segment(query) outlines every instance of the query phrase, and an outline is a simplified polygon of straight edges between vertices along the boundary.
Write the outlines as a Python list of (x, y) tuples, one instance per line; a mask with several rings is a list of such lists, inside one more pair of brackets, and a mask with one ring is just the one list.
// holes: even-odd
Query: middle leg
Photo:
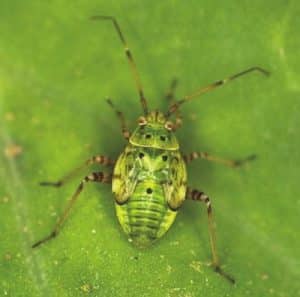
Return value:
[(40, 182), (41, 187), (42, 186), (46, 186), (61, 187), (73, 178), (82, 170), (86, 168), (91, 165), (96, 164), (107, 166), (112, 166), (116, 163), (114, 161), (108, 157), (101, 155), (97, 155), (87, 160), (80, 166), (74, 169), (57, 181), (55, 182), (44, 181)]
[(191, 161), (201, 158), (199, 159), (204, 159), (210, 161), (211, 161), (225, 165), (233, 168), (241, 166), (248, 162), (253, 161), (255, 158), (256, 160), (256, 155), (250, 155), (247, 157), (243, 159), (231, 160), (221, 158), (211, 155), (206, 152), (192, 152), (192, 153), (185, 155), (183, 155), (183, 157), (186, 163), (188, 163), (193, 162)]

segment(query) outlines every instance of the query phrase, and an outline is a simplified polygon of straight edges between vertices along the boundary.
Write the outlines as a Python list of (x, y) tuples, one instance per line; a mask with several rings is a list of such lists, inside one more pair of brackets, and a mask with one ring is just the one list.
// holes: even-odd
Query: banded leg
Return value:
[(253, 67), (228, 77), (222, 80), (219, 80), (205, 87), (200, 89), (189, 95), (184, 96), (181, 100), (179, 100), (170, 106), (169, 109), (166, 114), (166, 117), (169, 117), (172, 113), (176, 112), (181, 105), (186, 102), (194, 98), (210, 91), (227, 83), (233, 80), (242, 76), (250, 73), (256, 71), (263, 74), (267, 76), (269, 75), (269, 72), (262, 68), (258, 67)]
[(256, 159), (256, 155), (251, 155), (243, 159), (235, 160), (230, 160), (224, 159), (211, 155), (206, 152), (193, 152), (191, 153), (183, 156), (184, 159), (186, 163), (188, 163), (193, 162), (191, 161), (201, 158), (199, 159), (204, 159), (210, 161), (212, 161), (218, 163), (234, 168), (241, 166), (248, 162), (252, 161)]
[[(178, 83), (177, 79), (174, 78), (171, 82), (170, 86), (165, 95), (166, 100), (170, 103), (175, 100), (175, 95), (174, 97), (176, 86), (177, 88)], [(174, 131), (181, 127), (182, 123), (182, 118), (178, 109), (176, 112), (175, 123), (173, 129)]]
[(42, 186), (50, 186), (59, 187), (63, 185), (73, 178), (78, 172), (89, 166), (94, 164), (98, 164), (106, 166), (113, 166), (116, 162), (107, 157), (102, 155), (96, 155), (86, 161), (80, 166), (74, 169), (59, 180), (55, 182), (50, 182), (46, 181), (40, 182), (41, 187)]
[(112, 178), (111, 174), (106, 174), (102, 172), (96, 172), (87, 176), (82, 180), (77, 189), (68, 202), (65, 208), (63, 213), (60, 217), (58, 221), (49, 235), (36, 242), (32, 245), (32, 248), (35, 248), (57, 236), (62, 227), (63, 224), (69, 215), (71, 210), (71, 209), (75, 203), (79, 195), (82, 191), (86, 182), (93, 182), (110, 183)]
[(130, 137), (130, 133), (127, 127), (124, 116), (123, 112), (117, 110), (113, 103), (110, 99), (107, 99), (107, 102), (110, 106), (115, 112), (117, 116), (118, 117), (121, 124), (122, 133), (124, 137), (124, 138), (128, 140)]
[(149, 114), (148, 113), (148, 110), (146, 98), (145, 98), (142, 85), (138, 71), (134, 60), (132, 54), (130, 50), (123, 34), (117, 21), (114, 17), (110, 16), (100, 16), (96, 15), (98, 16), (93, 16), (92, 15), (91, 20), (108, 20), (112, 22), (117, 32), (122, 43), (133, 75), (139, 95), (141, 104), (145, 115)]
[(210, 242), (212, 255), (212, 264), (216, 272), (223, 276), (224, 277), (230, 282), (234, 285), (235, 281), (231, 276), (227, 274), (221, 269), (216, 246), (216, 236), (215, 231), (214, 222), (212, 214), (212, 208), (210, 200), (208, 196), (202, 192), (194, 189), (192, 191), (189, 187), (187, 190), (187, 196), (185, 197), (196, 201), (200, 201), (205, 203), (207, 208), (208, 219), (209, 231)]

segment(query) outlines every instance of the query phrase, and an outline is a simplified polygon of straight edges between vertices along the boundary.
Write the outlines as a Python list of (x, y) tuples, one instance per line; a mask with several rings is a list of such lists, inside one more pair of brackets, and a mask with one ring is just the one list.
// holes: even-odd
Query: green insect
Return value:
[[(259, 67), (253, 67), (222, 80), (217, 81), (179, 100), (174, 100), (174, 91), (176, 84), (175, 79), (166, 95), (170, 102), (168, 110), (164, 113), (157, 111), (149, 111), (136, 65), (123, 34), (115, 18), (110, 16), (93, 16), (92, 20), (107, 20), (112, 22), (124, 47), (139, 95), (144, 114), (138, 120), (138, 126), (133, 133), (130, 133), (126, 125), (123, 113), (117, 110), (110, 99), (106, 100), (116, 113), (120, 121), (123, 135), (128, 143), (116, 161), (101, 155), (95, 156), (89, 159), (81, 166), (72, 171), (57, 182), (42, 182), (41, 185), (60, 187), (73, 177), (80, 170), (92, 164), (98, 164), (114, 168), (112, 173), (95, 172), (87, 176), (82, 180), (77, 189), (69, 201), (63, 213), (49, 235), (33, 244), (34, 248), (55, 237), (59, 232), (71, 209), (87, 182), (112, 183), (112, 191), (115, 196), (115, 204), (117, 216), (121, 226), (131, 242), (138, 247), (147, 247), (165, 234), (173, 223), (180, 208), (185, 200), (189, 199), (206, 203), (208, 217), (210, 241), (212, 256), (212, 265), (217, 272), (234, 284), (234, 279), (222, 270), (217, 254), (215, 234), (210, 198), (202, 191), (189, 188), (187, 184), (187, 175), (186, 164), (196, 159), (200, 158), (219, 163), (232, 167), (236, 167), (254, 159), (254, 154), (242, 160), (227, 160), (216, 157), (204, 152), (195, 152), (185, 155), (181, 153), (179, 144), (175, 132), (181, 125), (182, 121), (178, 108), (184, 103), (192, 99), (243, 75), (256, 71), (268, 75), (267, 71)], [(171, 122), (170, 118), (175, 115), (175, 120)]]

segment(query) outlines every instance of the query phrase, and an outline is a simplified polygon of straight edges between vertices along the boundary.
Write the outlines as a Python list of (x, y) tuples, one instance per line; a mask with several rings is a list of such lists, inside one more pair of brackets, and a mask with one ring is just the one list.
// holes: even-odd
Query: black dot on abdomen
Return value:
[(146, 192), (148, 193), (146, 194), (150, 194), (154, 191), (150, 188), (147, 188)]

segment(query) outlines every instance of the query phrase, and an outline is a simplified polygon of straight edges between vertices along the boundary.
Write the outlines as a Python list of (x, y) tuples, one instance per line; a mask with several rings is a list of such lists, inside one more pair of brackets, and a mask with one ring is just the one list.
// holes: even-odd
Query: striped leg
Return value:
[(235, 160), (228, 160), (224, 159), (211, 155), (210, 155), (206, 152), (193, 152), (191, 153), (183, 156), (184, 159), (186, 163), (188, 163), (193, 162), (191, 161), (201, 158), (199, 159), (204, 159), (210, 161), (211, 161), (225, 165), (233, 168), (241, 166), (250, 161), (252, 161), (256, 159), (256, 155), (251, 155), (243, 159)]
[(127, 127), (124, 116), (123, 112), (117, 110), (113, 103), (110, 99), (107, 99), (107, 102), (110, 106), (115, 112), (120, 121), (121, 125), (122, 133), (124, 137), (124, 138), (128, 140), (130, 137), (130, 133)]
[(55, 182), (50, 182), (46, 181), (40, 182), (41, 187), (42, 186), (50, 186), (59, 187), (63, 185), (73, 178), (78, 172), (87, 167), (94, 164), (98, 164), (106, 166), (112, 166), (116, 163), (108, 157), (101, 155), (96, 155), (86, 161), (80, 166), (76, 168), (64, 176), (59, 180)]
[(208, 196), (202, 192), (194, 189), (192, 191), (189, 187), (187, 190), (187, 198), (191, 199), (195, 201), (200, 201), (205, 203), (207, 208), (208, 219), (209, 229), (210, 242), (212, 255), (212, 264), (216, 272), (223, 276), (224, 277), (234, 285), (235, 281), (231, 276), (227, 274), (221, 269), (219, 259), (217, 253), (216, 242), (216, 238), (214, 224), (212, 213), (212, 208), (210, 200)]
[(93, 182), (110, 183), (112, 178), (111, 174), (106, 174), (102, 172), (96, 172), (87, 176), (82, 180), (77, 189), (68, 202), (65, 208), (63, 213), (60, 217), (58, 221), (49, 235), (40, 240), (36, 242), (32, 245), (32, 248), (35, 248), (48, 241), (56, 237), (61, 229), (63, 224), (69, 215), (71, 209), (75, 203), (79, 195), (82, 191), (86, 182)]
[[(170, 86), (165, 95), (166, 100), (170, 103), (175, 100), (175, 94), (174, 96), (175, 90), (176, 88), (178, 83), (177, 79), (174, 78), (171, 82)], [(173, 129), (174, 131), (181, 127), (182, 123), (182, 118), (178, 109), (176, 112), (176, 114), (175, 123), (173, 127)]]

